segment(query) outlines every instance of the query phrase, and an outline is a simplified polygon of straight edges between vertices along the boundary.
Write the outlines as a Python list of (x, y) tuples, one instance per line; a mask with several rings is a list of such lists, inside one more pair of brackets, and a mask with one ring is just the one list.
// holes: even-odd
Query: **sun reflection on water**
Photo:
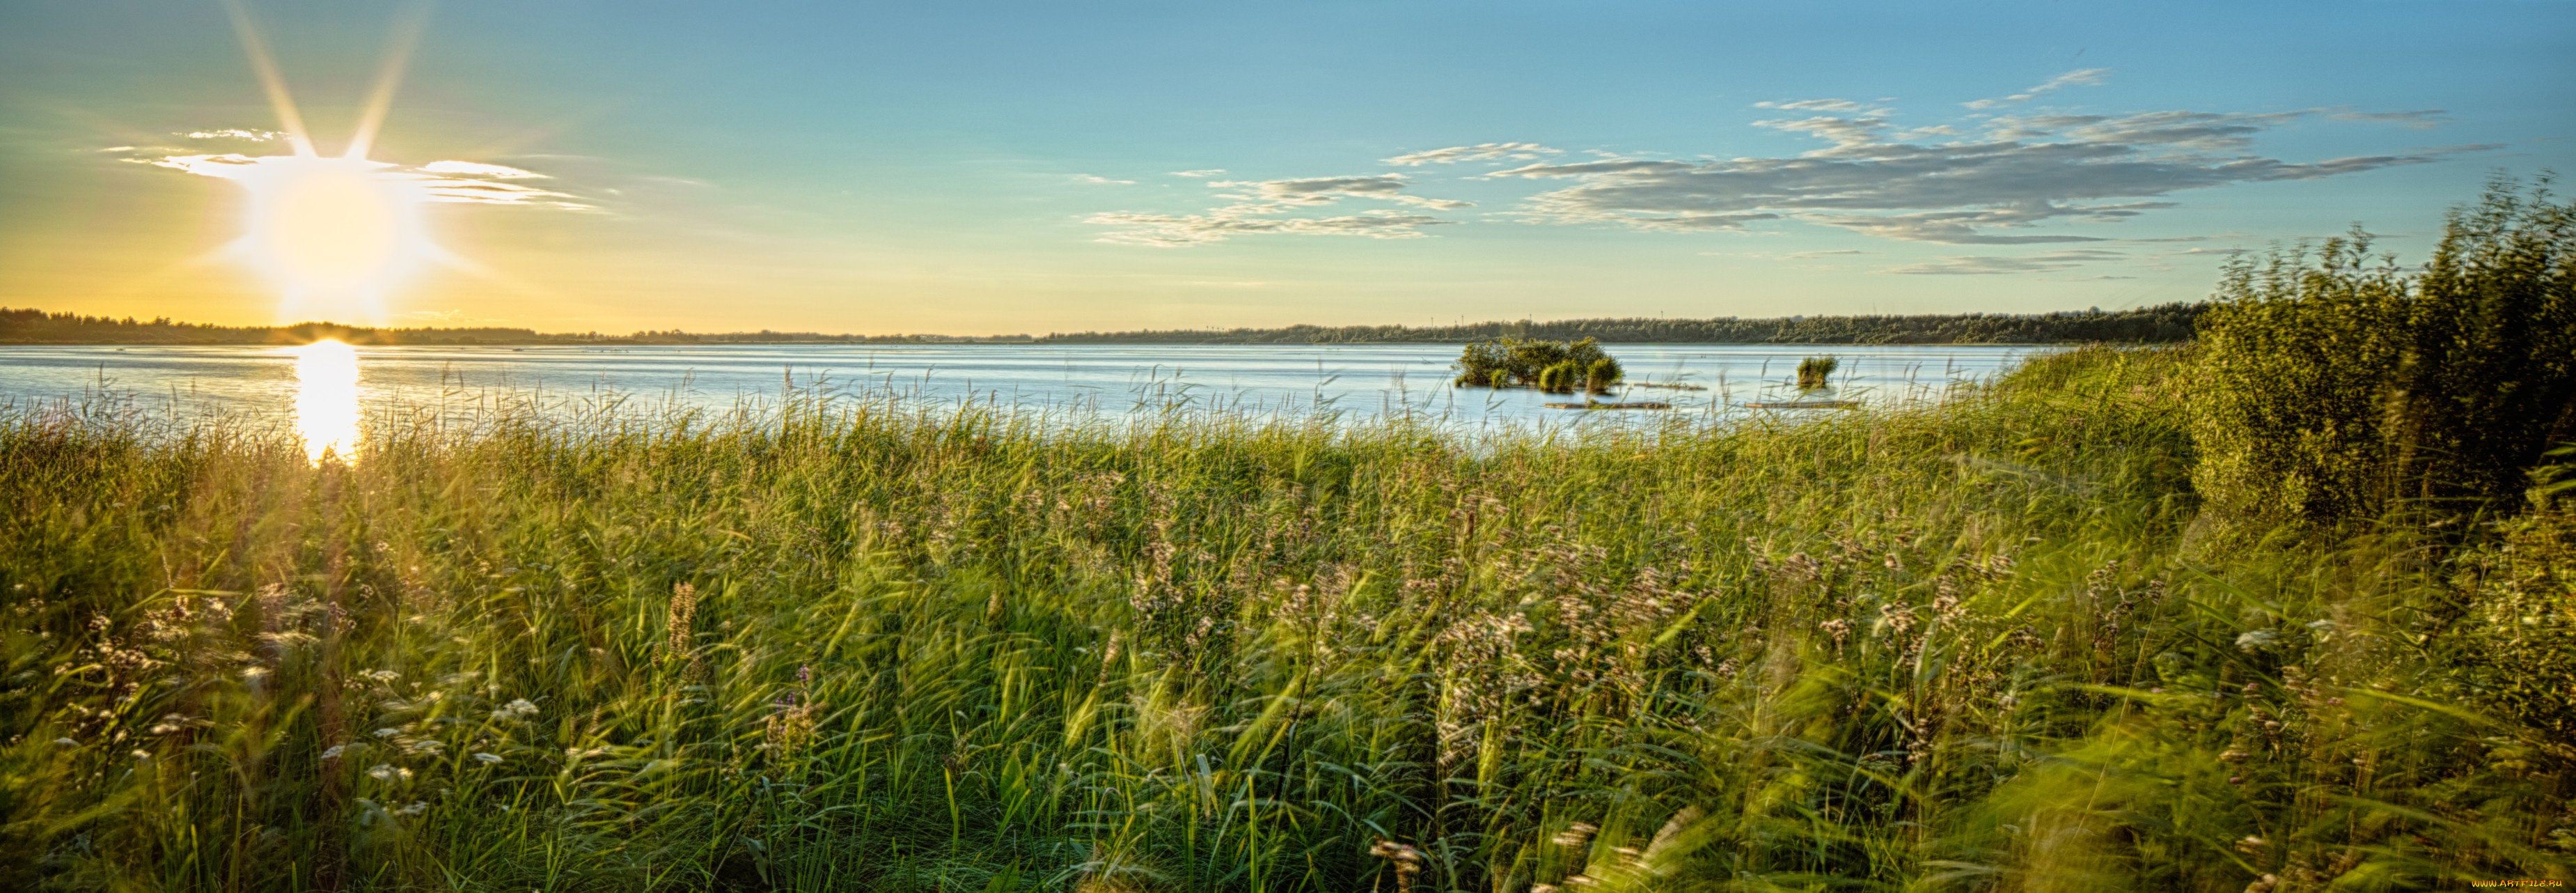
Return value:
[(359, 436), (359, 367), (355, 348), (335, 340), (324, 340), (285, 350), (295, 357), (297, 391), (294, 407), (295, 426), (310, 460), (319, 465), (326, 455), (343, 462), (353, 459)]

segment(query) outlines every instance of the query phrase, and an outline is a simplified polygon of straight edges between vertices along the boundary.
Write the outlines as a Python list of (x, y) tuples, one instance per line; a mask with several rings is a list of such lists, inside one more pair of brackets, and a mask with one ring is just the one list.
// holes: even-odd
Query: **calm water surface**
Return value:
[[(729, 409), (746, 400), (776, 400), (785, 389), (910, 397), (952, 403), (970, 399), (1035, 409), (1116, 414), (1181, 407), (1291, 413), (1329, 409), (1353, 418), (1405, 412), (1468, 425), (1660, 413), (1578, 413), (1546, 409), (1543, 403), (1580, 398), (1448, 386), (1456, 345), (1275, 346), (1271, 345), (721, 345), (707, 346), (364, 347), (335, 352), (270, 347), (0, 346), (0, 399), (19, 406), (107, 394), (152, 412), (221, 412), (296, 421), (310, 433), (317, 416), (335, 430), (356, 425), (368, 412), (438, 403), (459, 406), (504, 399), (566, 410), (622, 397), (630, 407)], [(1608, 399), (1667, 401), (1680, 413), (1741, 413), (1743, 402), (1782, 395), (1801, 357), (1825, 353), (1840, 357), (1839, 396), (1880, 402), (1934, 396), (1954, 384), (1992, 375), (2041, 347), (1881, 346), (1611, 345), (1633, 382), (1690, 384), (1707, 391), (1633, 387)]]

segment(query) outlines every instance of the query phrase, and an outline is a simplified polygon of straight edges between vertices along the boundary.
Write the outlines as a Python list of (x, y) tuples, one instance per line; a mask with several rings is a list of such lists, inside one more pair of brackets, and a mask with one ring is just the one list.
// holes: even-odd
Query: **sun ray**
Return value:
[(246, 8), (239, 0), (225, 0), (224, 6), (230, 16), (248, 57), (297, 155), (307, 157), (318, 157), (317, 152), (272, 53)]
[(641, 100), (622, 98), (596, 104), (588, 108), (564, 116), (556, 122), (527, 129), (470, 147), (462, 152), (458, 157), (475, 158), (507, 156), (552, 137), (561, 132), (575, 128), (638, 104)]
[[(440, 178), (396, 164), (370, 159), (432, 8), (430, 0), (408, 0), (393, 23), (357, 126), (341, 155), (321, 156), (289, 89), (279, 62), (244, 0), (221, 0), (293, 148), (291, 153), (254, 157), (233, 153), (167, 157), (148, 162), (233, 181), (249, 193), (244, 235), (224, 252), (267, 275), (277, 288), (282, 311), (361, 315), (372, 322), (384, 318), (390, 291), (421, 265), (445, 255), (431, 241), (422, 210), (426, 203), (457, 198), (436, 193)], [(521, 188), (512, 197), (554, 194)]]
[(558, 296), (548, 289), (529, 281), (498, 270), (440, 247), (431, 245), (426, 256), (428, 260), (462, 273), (491, 282), (520, 295), (528, 297), (554, 298)]
[(426, 25), (430, 6), (424, 3), (412, 6), (400, 16), (393, 27), (371, 91), (354, 135), (343, 157), (351, 159), (366, 159), (401, 81), (409, 59)]

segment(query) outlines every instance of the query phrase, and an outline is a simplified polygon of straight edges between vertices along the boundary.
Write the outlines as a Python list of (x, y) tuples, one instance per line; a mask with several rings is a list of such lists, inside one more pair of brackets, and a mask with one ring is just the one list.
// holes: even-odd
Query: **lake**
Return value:
[[(1579, 397), (1449, 386), (1458, 345), (1079, 345), (961, 344), (444, 347), (362, 347), (319, 355), (295, 347), (0, 346), (0, 400), (19, 406), (109, 396), (151, 413), (222, 413), (293, 420), (304, 429), (354, 427), (367, 412), (402, 405), (468, 405), (502, 398), (565, 409), (623, 396), (630, 406), (726, 409), (746, 400), (776, 400), (785, 388), (898, 396), (953, 403), (970, 399), (1026, 408), (1117, 415), (1173, 407), (1297, 414), (1325, 408), (1353, 418), (1402, 413), (1465, 424), (1659, 416), (1659, 412), (1570, 412), (1542, 406)], [(1991, 375), (2041, 348), (2022, 346), (1808, 346), (1622, 343), (1608, 348), (1636, 383), (1688, 384), (1708, 390), (1631, 387), (1609, 399), (1670, 401), (1676, 413), (1742, 413), (1744, 401), (1784, 394), (1797, 362), (1807, 355), (1834, 355), (1842, 362), (1835, 379), (1839, 396), (1879, 402), (1936, 396), (1951, 385)]]

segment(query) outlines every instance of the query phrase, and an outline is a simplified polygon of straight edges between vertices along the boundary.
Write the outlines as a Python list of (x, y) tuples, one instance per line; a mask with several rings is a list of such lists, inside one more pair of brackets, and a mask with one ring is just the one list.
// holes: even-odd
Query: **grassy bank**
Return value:
[(0, 660), (0, 885), (13, 889), (632, 889), (1529, 890), (1582, 877), (1610, 889), (2368, 889), (2570, 875), (2567, 587), (2576, 570), (2568, 512), (2547, 505), (2475, 531), (2219, 525), (2192, 495), (2184, 349), (2089, 350), (2049, 357), (1948, 404), (1771, 423), (1462, 444), (1420, 429), (1188, 417), (1133, 429), (1045, 430), (1013, 416), (846, 402), (675, 425), (494, 415), (442, 429), (381, 430), (354, 464), (313, 467), (295, 443), (216, 426), (157, 432), (114, 420), (21, 414), (0, 418)]

